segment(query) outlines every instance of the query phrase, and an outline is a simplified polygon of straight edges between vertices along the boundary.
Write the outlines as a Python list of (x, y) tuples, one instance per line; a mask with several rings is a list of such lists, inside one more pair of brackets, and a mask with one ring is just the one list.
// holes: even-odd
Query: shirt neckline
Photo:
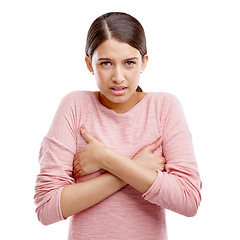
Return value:
[(119, 117), (128, 115), (137, 110), (146, 102), (149, 97), (150, 97), (151, 93), (147, 93), (143, 98), (143, 99), (139, 101), (139, 102), (126, 112), (124, 113), (118, 113), (113, 110), (114, 109), (110, 109), (101, 104), (99, 100), (96, 96), (94, 92), (90, 91), (88, 91), (89, 95), (93, 98), (97, 106), (103, 111), (107, 113), (110, 113), (116, 116), (120, 116)]

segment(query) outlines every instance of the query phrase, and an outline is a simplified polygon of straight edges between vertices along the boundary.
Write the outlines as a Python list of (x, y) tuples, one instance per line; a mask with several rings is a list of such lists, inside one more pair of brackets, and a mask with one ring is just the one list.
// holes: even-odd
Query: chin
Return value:
[(119, 104), (124, 103), (128, 101), (129, 97), (125, 96), (111, 96), (107, 99), (110, 101), (113, 103), (114, 103), (118, 104), (119, 102)]

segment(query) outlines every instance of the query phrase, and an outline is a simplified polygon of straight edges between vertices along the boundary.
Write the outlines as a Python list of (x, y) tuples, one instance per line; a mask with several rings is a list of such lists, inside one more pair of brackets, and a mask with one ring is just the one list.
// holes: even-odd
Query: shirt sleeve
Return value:
[(142, 195), (147, 200), (152, 203), (186, 216), (192, 216), (196, 215), (201, 199), (200, 191), (202, 186), (193, 148), (192, 139), (182, 108), (178, 100), (172, 96), (170, 102), (170, 103), (164, 105), (166, 106), (162, 114), (161, 119), (163, 126), (163, 143), (162, 147), (163, 151), (163, 155), (166, 159), (165, 172), (158, 171), (158, 175), (155, 181), (148, 191)]
[(40, 150), (39, 158), (40, 168), (40, 173), (37, 177), (35, 189), (35, 194), (34, 198), (36, 206), (36, 211), (38, 218), (45, 226), (64, 219), (61, 212), (60, 202), (60, 198), (62, 190), (65, 186), (72, 184), (75, 182), (72, 175), (73, 163), (73, 159), (76, 152), (76, 114), (75, 109), (76, 109), (74, 101), (71, 95), (67, 95), (61, 102), (47, 136), (43, 139)]

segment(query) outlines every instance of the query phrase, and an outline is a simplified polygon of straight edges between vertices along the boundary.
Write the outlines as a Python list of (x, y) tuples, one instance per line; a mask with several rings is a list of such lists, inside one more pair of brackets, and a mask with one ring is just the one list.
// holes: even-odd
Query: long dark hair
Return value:
[[(85, 51), (87, 56), (91, 59), (95, 50), (100, 44), (109, 39), (115, 39), (121, 42), (126, 43), (135, 48), (140, 52), (142, 58), (147, 54), (146, 39), (144, 30), (142, 26), (139, 21), (130, 15), (125, 13), (119, 12), (109, 12), (97, 18), (92, 24), (88, 32), (86, 43)], [(142, 90), (138, 85), (137, 92), (142, 92)]]

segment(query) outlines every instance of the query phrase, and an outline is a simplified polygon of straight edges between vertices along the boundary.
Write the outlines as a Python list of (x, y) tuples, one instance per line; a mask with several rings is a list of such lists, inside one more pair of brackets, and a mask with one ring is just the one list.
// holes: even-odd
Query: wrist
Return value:
[(115, 152), (109, 148), (106, 147), (104, 152), (104, 156), (102, 157), (101, 158), (101, 165), (102, 169), (107, 170), (105, 171), (109, 171), (109, 166), (113, 164), (114, 158), (115, 156)]
[(118, 153), (108, 148), (106, 152), (106, 154), (104, 158), (102, 160), (102, 168), (107, 171), (110, 172), (112, 172), (120, 162), (122, 162), (125, 157)]

